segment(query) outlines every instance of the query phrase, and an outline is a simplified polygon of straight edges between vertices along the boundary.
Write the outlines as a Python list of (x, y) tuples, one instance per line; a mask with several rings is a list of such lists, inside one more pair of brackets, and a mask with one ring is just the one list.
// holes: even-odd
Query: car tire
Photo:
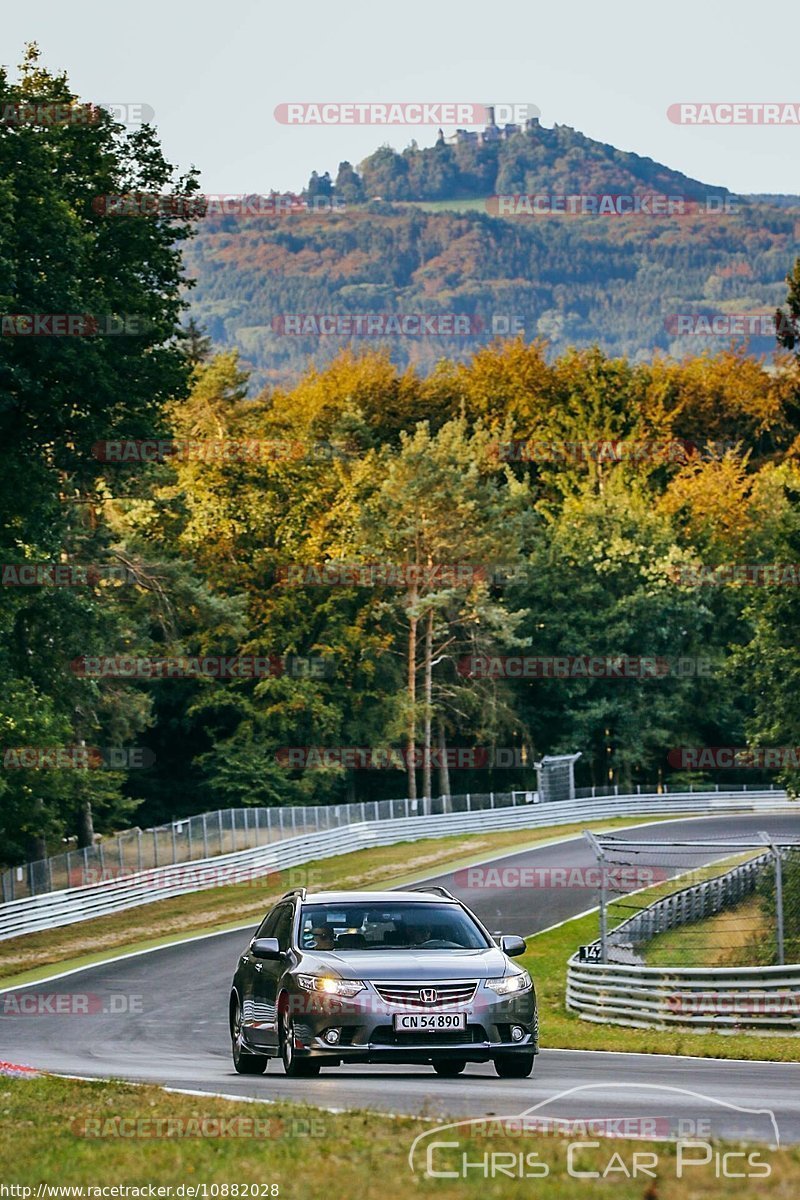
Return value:
[(495, 1057), (494, 1064), (497, 1075), (502, 1078), (528, 1078), (532, 1072), (534, 1064), (534, 1054), (500, 1054)]
[(467, 1065), (465, 1060), (442, 1060), (433, 1062), (433, 1067), (436, 1073), (441, 1076), (447, 1078), (452, 1078), (456, 1077), (462, 1073)]
[(237, 1073), (245, 1075), (259, 1075), (264, 1073), (267, 1068), (269, 1060), (267, 1056), (255, 1055), (246, 1050), (242, 1044), (242, 1023), (241, 1008), (238, 996), (234, 996), (231, 1006), (230, 1018), (233, 1066)]
[(294, 1052), (294, 1022), (285, 1007), (280, 1013), (279, 1022), (279, 1038), (280, 1054), (285, 1074), (289, 1077), (312, 1077), (319, 1074), (321, 1065), (319, 1061), (305, 1058), (296, 1058)]

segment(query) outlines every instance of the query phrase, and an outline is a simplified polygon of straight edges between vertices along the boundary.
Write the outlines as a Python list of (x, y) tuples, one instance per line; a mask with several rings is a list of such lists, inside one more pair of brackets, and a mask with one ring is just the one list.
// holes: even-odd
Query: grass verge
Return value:
[(741, 903), (704, 920), (670, 930), (652, 939), (646, 948), (647, 965), (660, 966), (680, 963), (684, 966), (763, 966), (760, 956), (774, 934), (759, 897), (751, 896)]
[[(409, 1168), (408, 1153), (415, 1136), (433, 1127), (424, 1121), (359, 1112), (333, 1113), (300, 1105), (265, 1105), (170, 1093), (155, 1087), (38, 1077), (29, 1079), (0, 1078), (0, 1177), (24, 1200), (36, 1196), (41, 1183), (88, 1189), (108, 1187), (146, 1187), (185, 1188), (172, 1196), (279, 1197), (283, 1200), (352, 1200), (405, 1200), (411, 1194), (446, 1200), (505, 1200), (527, 1192), (551, 1200), (606, 1197), (612, 1182), (615, 1200), (683, 1200), (689, 1195), (711, 1199), (752, 1193), (740, 1178), (719, 1178), (719, 1160), (686, 1169), (679, 1179), (676, 1146), (664, 1143), (598, 1139), (586, 1134), (573, 1137), (510, 1136), (488, 1122), (484, 1127), (448, 1131), (443, 1136), (458, 1147), (436, 1151), (430, 1163), (438, 1171), (455, 1171), (456, 1178), (432, 1178), (425, 1174), (425, 1152), (418, 1154), (416, 1174)], [(755, 1151), (760, 1174), (768, 1167), (771, 1195), (796, 1196), (800, 1182), (800, 1148), (772, 1150), (765, 1147)], [(635, 1154), (655, 1154), (655, 1178), (640, 1174), (631, 1179)], [(573, 1155), (573, 1171), (600, 1173), (595, 1180), (568, 1174), (568, 1141), (589, 1143)], [(483, 1170), (471, 1167), (463, 1178), (463, 1153), (470, 1163), (484, 1162)], [(737, 1172), (753, 1170), (740, 1155), (734, 1162)], [(534, 1153), (535, 1170), (519, 1158)], [(503, 1168), (492, 1177), (489, 1172), (499, 1162)], [(753, 1178), (753, 1188), (768, 1181)]]

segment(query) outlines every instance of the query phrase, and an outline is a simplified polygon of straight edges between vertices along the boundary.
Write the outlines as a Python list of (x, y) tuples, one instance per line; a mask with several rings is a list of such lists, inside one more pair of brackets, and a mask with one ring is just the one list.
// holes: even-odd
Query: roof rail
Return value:
[(424, 886), (419, 886), (402, 889), (407, 891), (429, 893), (437, 894), (445, 898), (458, 902), (457, 897), (452, 894), (449, 890), (441, 885), (428, 885)]
[(290, 890), (284, 893), (279, 899), (284, 900), (296, 896), (300, 897), (301, 901), (305, 901), (307, 893), (307, 889), (304, 887), (298, 887)]

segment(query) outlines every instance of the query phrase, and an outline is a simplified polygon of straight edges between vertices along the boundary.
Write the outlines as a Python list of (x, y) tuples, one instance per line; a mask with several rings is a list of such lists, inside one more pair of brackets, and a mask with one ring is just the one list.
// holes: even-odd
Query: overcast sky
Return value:
[(414, 136), (421, 145), (433, 144), (437, 129), (281, 126), (272, 115), (277, 104), (296, 101), (438, 101), (532, 103), (541, 110), (542, 125), (567, 124), (591, 137), (655, 159), (696, 178), (740, 192), (800, 192), (798, 166), (799, 126), (687, 127), (670, 122), (665, 110), (680, 101), (800, 103), (797, 67), (800, 7), (756, 5), (742, 0), (672, 0), (669, 4), (643, 5), (640, 0), (547, 2), (486, 3), (475, 0), (408, 0), (390, 5), (377, 0), (301, 0), (282, 5), (260, 0), (139, 0), (117, 4), (104, 0), (39, 0), (28, 10), (7, 0), (3, 13), (3, 60), (15, 70), (25, 41), (39, 41), (47, 67), (67, 70), (75, 89), (87, 100), (149, 104), (167, 154), (181, 168), (198, 165), (206, 192), (257, 192), (301, 189), (313, 169), (335, 171), (342, 158), (356, 163), (383, 142), (402, 149)]

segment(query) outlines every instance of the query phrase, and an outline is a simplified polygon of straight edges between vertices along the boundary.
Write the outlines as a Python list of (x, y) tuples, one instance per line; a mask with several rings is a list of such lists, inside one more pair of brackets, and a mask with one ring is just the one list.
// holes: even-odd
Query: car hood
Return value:
[(452, 951), (416, 951), (410, 950), (323, 952), (303, 955), (302, 971), (310, 969), (334, 972), (342, 978), (385, 980), (445, 980), (493, 978), (505, 975), (509, 967), (508, 959), (498, 947), (474, 950)]

